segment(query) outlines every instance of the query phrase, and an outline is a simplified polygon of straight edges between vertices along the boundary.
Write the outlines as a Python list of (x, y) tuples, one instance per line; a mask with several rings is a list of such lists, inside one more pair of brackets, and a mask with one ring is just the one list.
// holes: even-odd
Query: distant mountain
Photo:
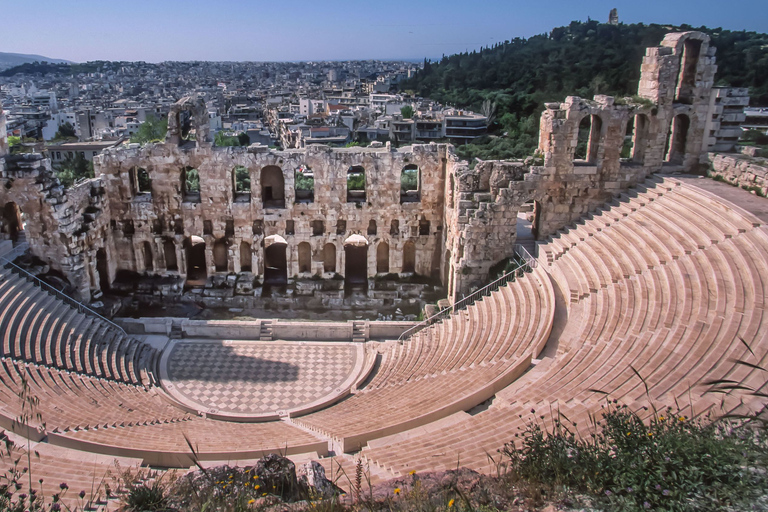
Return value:
[(31, 63), (37, 61), (39, 62), (46, 61), (50, 63), (71, 63), (71, 61), (60, 59), (55, 59), (43, 56), (31, 54), (23, 54), (0, 52), (0, 71), (7, 69), (26, 63)]

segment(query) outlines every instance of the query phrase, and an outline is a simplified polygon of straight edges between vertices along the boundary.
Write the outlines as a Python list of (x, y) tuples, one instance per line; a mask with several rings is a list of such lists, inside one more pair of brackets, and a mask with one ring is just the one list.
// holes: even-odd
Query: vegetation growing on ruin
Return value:
[(75, 152), (75, 156), (67, 155), (63, 161), (55, 166), (56, 173), (62, 185), (66, 188), (71, 187), (73, 184), (82, 179), (89, 179), (95, 177), (93, 163), (89, 161), (83, 156), (79, 152)]
[(167, 131), (168, 122), (166, 117), (158, 118), (152, 115), (147, 115), (145, 122), (140, 125), (137, 133), (130, 139), (132, 143), (146, 144), (152, 142), (160, 142), (164, 141)]
[(246, 146), (250, 145), (250, 137), (246, 133), (242, 132), (237, 135), (227, 135), (224, 131), (220, 131), (215, 134), (214, 141), (215, 145), (220, 147), (233, 146), (235, 147), (240, 146)]
[(491, 136), (457, 148), (458, 155), (466, 159), (521, 158), (532, 154), (537, 145), (539, 117), (545, 102), (562, 101), (568, 94), (589, 98), (596, 94), (608, 94), (620, 97), (636, 94), (642, 58), (646, 47), (657, 46), (667, 32), (697, 30), (709, 34), (717, 51), (717, 85), (750, 88), (752, 106), (768, 105), (768, 34), (701, 27), (634, 24), (608, 25), (591, 20), (587, 22), (573, 22), (568, 26), (555, 28), (551, 32), (526, 39), (518, 38), (476, 51), (445, 56), (438, 62), (425, 61), (424, 69), (400, 85), (402, 89), (451, 105), (481, 111), (484, 101), (489, 100), (497, 104), (496, 120), (491, 126)]

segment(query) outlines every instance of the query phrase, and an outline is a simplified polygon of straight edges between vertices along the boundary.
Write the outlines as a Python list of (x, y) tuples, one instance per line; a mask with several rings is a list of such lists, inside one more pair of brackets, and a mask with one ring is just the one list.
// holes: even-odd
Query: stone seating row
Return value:
[[(99, 426), (108, 427), (141, 424), (153, 424), (188, 420), (191, 416), (169, 402), (153, 388), (147, 388), (79, 374), (2, 357), (0, 361), (0, 421), (6, 429), (19, 430), (12, 424), (23, 415), (29, 416), (23, 423), (39, 433), (34, 437), (43, 437), (46, 432), (63, 432)], [(35, 397), (38, 401), (32, 412), (29, 407), (23, 409), (22, 394)]]
[[(528, 369), (531, 360), (542, 350), (551, 329), (554, 309), (554, 298), (548, 276), (540, 270), (536, 270), (495, 291), (474, 306), (460, 312), (447, 322), (430, 326), (425, 331), (442, 331), (450, 333), (440, 340), (446, 343), (443, 356), (430, 357), (423, 352), (424, 342), (415, 341), (414, 356), (398, 358), (411, 368), (419, 368), (410, 363), (414, 360), (435, 361), (428, 371), (418, 374), (406, 372), (389, 372), (397, 374), (397, 384), (366, 387), (344, 401), (324, 410), (293, 419), (298, 425), (323, 434), (339, 442), (345, 451), (357, 449), (370, 440), (421, 425), (474, 406), (489, 398)], [(393, 361), (404, 352), (394, 352)], [(440, 354), (439, 346), (433, 353)]]
[(487, 296), (428, 329), (423, 330), (409, 340), (394, 345), (384, 352), (384, 364), (365, 390), (397, 385), (446, 372), (458, 371), (471, 366), (487, 364), (502, 360), (520, 358), (529, 348), (530, 339), (542, 339), (544, 331), (548, 328), (547, 315), (537, 315), (536, 311), (547, 311), (553, 308), (549, 294), (539, 288), (542, 284), (536, 279), (521, 278), (501, 287), (498, 292)]
[(0, 269), (0, 332), (2, 336), (2, 356), (134, 384), (149, 384), (157, 361), (157, 352), (146, 344), (130, 338), (108, 323), (79, 311), (37, 286), (32, 282), (7, 269)]
[[(744, 215), (718, 199), (704, 195), (699, 217), (712, 219), (719, 231), (701, 231), (709, 238), (700, 238), (701, 246), (685, 248), (682, 240), (671, 259), (646, 267), (647, 259), (625, 259), (614, 250), (611, 257), (596, 257), (578, 247), (587, 241), (592, 247), (610, 247), (612, 221), (603, 219), (603, 213), (595, 213), (589, 226), (603, 225), (590, 234), (580, 232), (587, 222), (571, 231), (572, 238), (579, 241), (551, 260), (550, 273), (566, 291), (577, 280), (579, 286), (588, 287), (587, 280), (598, 275), (622, 275), (569, 305), (571, 336), (564, 336), (555, 358), (547, 359), (497, 394), (491, 407), (474, 415), (465, 414), (459, 420), (427, 433), (407, 433), (386, 443), (372, 443), (361, 452), (368, 461), (401, 474), (411, 471), (450, 469), (458, 463), (487, 471), (495, 469), (488, 453), (500, 461), (497, 451), (530, 421), (548, 422), (558, 410), (581, 427), (587, 427), (597, 414), (606, 395), (642, 411), (642, 407), (682, 406), (689, 415), (724, 412), (738, 407), (759, 408), (756, 399), (735, 390), (725, 396), (708, 393), (706, 382), (726, 378), (750, 387), (764, 385), (765, 375), (753, 367), (734, 363), (738, 358), (763, 367), (768, 361), (768, 324), (764, 301), (768, 291), (768, 231), (749, 215)], [(664, 196), (671, 202), (678, 201), (695, 212), (698, 197), (695, 189), (677, 186), (674, 181), (663, 180), (664, 188), (681, 192)], [(646, 238), (626, 238), (625, 253), (633, 249), (638, 257), (653, 247)], [(659, 223), (655, 229), (658, 240), (690, 235), (688, 228), (664, 231)], [(564, 244), (550, 240), (538, 254), (557, 254)], [(649, 207), (650, 200), (616, 223), (630, 224), (630, 217)], [(692, 218), (679, 217), (669, 222), (690, 223)], [(643, 262), (643, 266), (625, 267), (628, 261)], [(612, 268), (588, 270), (583, 266), (603, 266)], [(589, 257), (562, 257), (581, 252)], [(576, 276), (576, 280), (565, 280), (566, 272)], [(653, 189), (660, 183), (656, 180), (645, 186)], [(677, 205), (668, 210), (681, 212)]]

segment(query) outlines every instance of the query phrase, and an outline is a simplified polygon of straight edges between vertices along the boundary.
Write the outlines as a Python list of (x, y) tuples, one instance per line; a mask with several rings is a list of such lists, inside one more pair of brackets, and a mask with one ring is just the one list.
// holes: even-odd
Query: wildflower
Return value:
[(65, 490), (68, 489), (68, 485), (65, 483), (61, 483), (60, 486), (59, 486), (61, 490)]
[(233, 475), (229, 475), (229, 479), (233, 479)]
[(668, 489), (664, 489), (662, 492), (663, 495), (665, 496), (669, 496), (670, 492)]
[(81, 490), (79, 494), (79, 496), (82, 500), (85, 497), (86, 493), (84, 490)]
[(413, 476), (413, 474), (414, 476), (416, 472), (415, 470), (411, 470), (409, 473), (409, 475)]
[(678, 418), (680, 422), (684, 422), (685, 421), (685, 417), (683, 416), (682, 416)]
[(449, 508), (452, 508), (454, 504), (455, 500), (454, 499), (450, 499), (452, 500), (449, 500), (448, 505)]
[(656, 484), (655, 487), (656, 490), (660, 490), (661, 489), (661, 485), (660, 484)]
[(627, 432), (626, 436), (627, 434), (627, 436), (631, 436), (631, 432)]
[(611, 496), (612, 494), (613, 493), (609, 490), (606, 490), (605, 492), (606, 496)]
[(250, 499), (248, 502), (249, 505), (253, 505), (251, 504), (255, 503), (255, 499)]
[(650, 437), (654, 436), (652, 435), (654, 434), (649, 432), (648, 435)]
[(649, 502), (645, 501), (643, 504), (643, 506), (645, 509), (649, 509), (651, 508), (651, 504)]
[(255, 475), (254, 474), (253, 479), (257, 479), (260, 477), (257, 475)]
[(633, 492), (633, 488), (631, 487), (627, 487), (626, 489), (628, 493), (632, 493)]
[(267, 496), (267, 493), (265, 492), (261, 494), (263, 495), (261, 496)]
[(27, 496), (25, 493), (23, 493), (19, 495), (19, 497), (21, 500), (25, 500)]
[(401, 491), (402, 490), (398, 487), (396, 488), (395, 488), (393, 492), (394, 492), (395, 495), (399, 495)]
[(55, 512), (59, 512), (61, 509), (61, 507), (59, 503), (57, 502), (58, 503), (53, 503), (51, 507), (51, 511)]
[(254, 485), (254, 489), (257, 490), (260, 488), (260, 485)]

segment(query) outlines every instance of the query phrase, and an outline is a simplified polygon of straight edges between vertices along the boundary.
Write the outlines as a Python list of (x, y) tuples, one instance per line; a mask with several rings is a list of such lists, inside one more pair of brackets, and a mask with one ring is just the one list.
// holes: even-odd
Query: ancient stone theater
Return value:
[[(633, 407), (679, 405), (691, 416), (713, 412), (758, 410), (765, 404), (746, 391), (766, 384), (757, 366), (766, 364), (768, 316), (764, 318), (768, 281), (768, 204), (755, 194), (703, 177), (712, 162), (726, 157), (710, 152), (723, 109), (741, 93), (715, 88), (715, 52), (702, 32), (669, 33), (659, 46), (646, 49), (636, 97), (568, 97), (542, 111), (537, 154), (521, 161), (461, 161), (449, 144), (339, 148), (317, 145), (282, 151), (261, 146), (217, 147), (211, 142), (204, 99), (184, 97), (171, 108), (165, 142), (113, 147), (95, 157), (95, 178), (63, 188), (44, 154), (8, 154), (4, 116), (0, 113), (0, 203), (2, 215), (0, 422), (21, 453), (36, 450), (46, 484), (90, 487), (93, 477), (115, 465), (189, 469), (196, 459), (209, 465), (251, 460), (273, 451), (351, 468), (357, 458), (367, 462), (375, 479), (461, 465), (490, 472), (489, 456), (513, 438), (529, 410), (558, 410), (583, 427), (608, 396)], [(94, 305), (111, 292), (171, 303), (192, 298), (207, 307), (243, 309), (262, 306), (295, 312), (279, 319), (268, 315), (208, 320), (176, 316), (114, 317)], [(321, 321), (323, 313), (350, 308), (350, 292), (364, 308), (406, 306), (414, 295), (432, 292), (441, 287), (439, 306), (427, 307), (424, 317)], [(726, 393), (712, 394), (705, 382), (725, 378), (740, 384)], [(25, 389), (38, 398), (37, 415), (27, 415), (19, 397)], [(55, 283), (18, 262), (26, 258), (57, 279)], [(302, 310), (320, 311), (320, 321), (298, 321)], [(416, 183), (406, 191), (401, 185), (404, 175)], [(586, 152), (576, 153), (583, 133)], [(501, 274), (491, 270), (508, 261)]]

